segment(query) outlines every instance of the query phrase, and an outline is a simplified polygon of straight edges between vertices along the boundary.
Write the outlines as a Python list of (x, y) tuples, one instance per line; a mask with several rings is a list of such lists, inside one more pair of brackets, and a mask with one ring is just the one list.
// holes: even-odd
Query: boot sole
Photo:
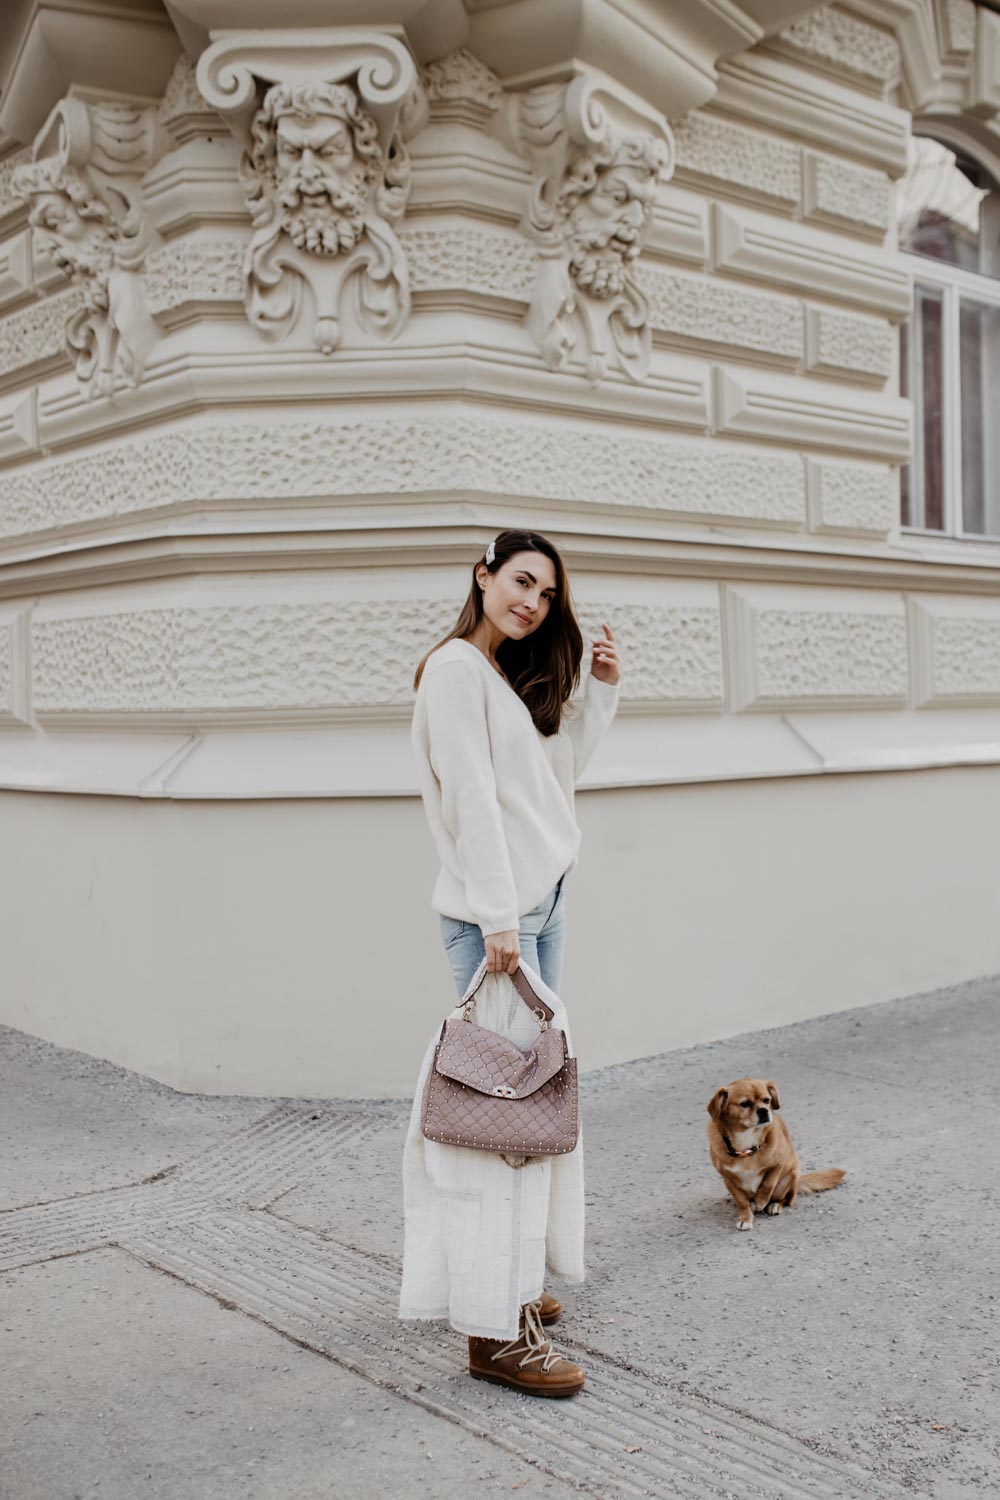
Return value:
[(583, 1391), (583, 1385), (556, 1387), (527, 1386), (516, 1380), (493, 1371), (480, 1371), (470, 1367), (469, 1374), (473, 1378), (509, 1387), (525, 1394), (557, 1399), (571, 1397)]

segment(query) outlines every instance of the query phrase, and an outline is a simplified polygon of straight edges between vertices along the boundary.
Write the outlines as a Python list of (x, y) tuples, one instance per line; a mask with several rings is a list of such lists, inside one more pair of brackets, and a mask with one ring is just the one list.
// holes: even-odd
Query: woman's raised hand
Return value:
[(592, 642), (592, 658), (591, 673), (600, 680), (612, 685), (618, 684), (620, 677), (620, 664), (617, 645), (610, 627), (606, 624), (601, 624), (606, 638), (595, 638)]
[(487, 961), (487, 972), (492, 973), (504, 972), (512, 974), (516, 971), (520, 960), (519, 933), (517, 929), (489, 934), (484, 938)]

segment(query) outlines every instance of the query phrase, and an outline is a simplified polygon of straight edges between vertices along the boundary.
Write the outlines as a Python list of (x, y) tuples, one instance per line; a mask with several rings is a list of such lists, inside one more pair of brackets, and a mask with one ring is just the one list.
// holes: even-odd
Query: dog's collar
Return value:
[(725, 1133), (722, 1131), (722, 1138), (727, 1151), (730, 1157), (736, 1158), (740, 1158), (756, 1154), (760, 1148), (760, 1142), (744, 1150), (737, 1151), (732, 1145)]

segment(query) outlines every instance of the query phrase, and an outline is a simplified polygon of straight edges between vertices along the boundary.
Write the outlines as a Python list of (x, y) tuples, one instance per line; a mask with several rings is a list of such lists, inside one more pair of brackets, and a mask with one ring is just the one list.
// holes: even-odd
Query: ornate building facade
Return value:
[(564, 550), (585, 635), (609, 621), (624, 653), (622, 708), (577, 801), (585, 842), (571, 882), (566, 990), (586, 1067), (1000, 971), (1000, 925), (991, 833), (1000, 802), (1000, 11), (968, 0), (738, 1), (292, 0), (279, 9), (227, 0), (13, 1), (0, 40), (0, 834), (3, 850), (1, 1022), (125, 1064), (180, 1088), (306, 1095), (405, 1094), (427, 1035), (453, 993), (429, 899), (435, 868), (407, 736), (415, 662), (454, 622), (474, 561), (499, 528), (523, 524), (550, 534)]

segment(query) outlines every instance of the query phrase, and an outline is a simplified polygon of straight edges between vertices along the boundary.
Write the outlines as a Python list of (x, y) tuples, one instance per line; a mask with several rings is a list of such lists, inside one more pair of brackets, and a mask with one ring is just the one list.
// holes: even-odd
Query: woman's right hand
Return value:
[(520, 956), (519, 935), (517, 929), (489, 934), (484, 939), (488, 973), (496, 973), (505, 972), (513, 975), (519, 964)]

